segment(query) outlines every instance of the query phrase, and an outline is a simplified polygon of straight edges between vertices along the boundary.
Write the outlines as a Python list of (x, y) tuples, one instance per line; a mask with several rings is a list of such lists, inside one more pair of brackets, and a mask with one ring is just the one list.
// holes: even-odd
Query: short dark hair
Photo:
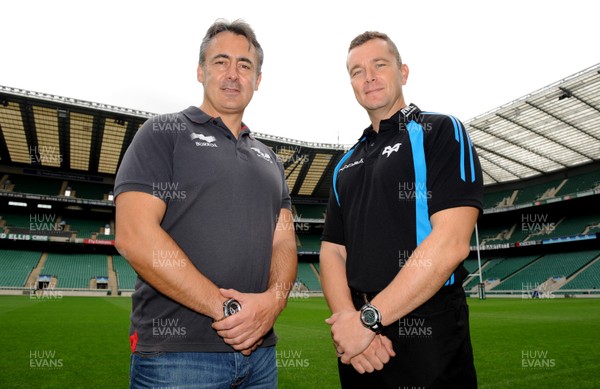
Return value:
[(211, 40), (219, 33), (228, 31), (238, 35), (244, 36), (248, 40), (249, 44), (255, 47), (258, 59), (257, 70), (257, 74), (260, 74), (264, 58), (264, 54), (261, 46), (257, 40), (255, 33), (249, 24), (242, 19), (238, 19), (232, 22), (225, 19), (217, 19), (208, 29), (204, 38), (203, 39), (200, 47), (199, 60), (200, 65), (204, 65), (206, 58), (206, 50)]
[(348, 51), (349, 52), (353, 49), (371, 40), (375, 39), (379, 39), (383, 40), (387, 42), (390, 48), (391, 53), (395, 56), (398, 62), (398, 66), (402, 64), (401, 57), (397, 47), (395, 44), (387, 34), (375, 31), (366, 31), (353, 39), (350, 44)]

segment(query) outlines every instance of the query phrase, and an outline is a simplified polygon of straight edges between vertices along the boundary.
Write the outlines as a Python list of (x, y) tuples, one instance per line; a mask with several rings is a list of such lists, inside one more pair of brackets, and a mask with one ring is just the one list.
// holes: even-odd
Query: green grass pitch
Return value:
[[(128, 334), (130, 299), (115, 297), (72, 297), (41, 299), (17, 296), (0, 296), (0, 332), (2, 339), (0, 350), (0, 388), (127, 388), (129, 356)], [(480, 388), (600, 388), (600, 299), (556, 299), (542, 300), (500, 299), (470, 300), (471, 331)], [(280, 339), (277, 349), (280, 388), (338, 388), (335, 356), (328, 328), (324, 321), (330, 314), (323, 298), (292, 299), (275, 326)]]

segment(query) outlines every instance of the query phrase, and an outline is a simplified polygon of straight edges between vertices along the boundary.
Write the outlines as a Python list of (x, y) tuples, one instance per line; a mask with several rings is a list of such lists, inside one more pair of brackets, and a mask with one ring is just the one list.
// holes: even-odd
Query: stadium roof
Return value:
[(478, 152), (486, 184), (499, 183), (526, 178), (589, 163), (600, 159), (600, 63), (589, 68), (468, 121), (465, 125)]
[[(600, 63), (580, 72), (468, 121), (465, 124), (480, 157), (486, 185), (507, 182), (536, 176), (600, 160)], [(152, 113), (8, 87), (0, 86), (0, 163), (4, 165), (42, 168), (89, 175), (114, 176), (122, 158), (135, 133)], [(305, 142), (262, 134), (254, 134), (281, 157), (292, 196), (296, 199), (327, 199), (335, 164), (349, 146)]]

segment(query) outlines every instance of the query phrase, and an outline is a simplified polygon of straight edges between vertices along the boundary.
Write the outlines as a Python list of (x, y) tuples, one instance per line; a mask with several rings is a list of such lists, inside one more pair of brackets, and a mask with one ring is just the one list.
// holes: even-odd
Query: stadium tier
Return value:
[(321, 285), (319, 280), (317, 277), (313, 264), (301, 262), (298, 265), (298, 269), (297, 280), (307, 287), (309, 291), (322, 291)]
[[(497, 280), (500, 281), (505, 279), (519, 270), (522, 269), (538, 258), (540, 256), (525, 256), (527, 257), (503, 258), (497, 258), (486, 261), (485, 266), (482, 270), (483, 280), (493, 281)], [(474, 287), (479, 279), (470, 281), (466, 286), (467, 289)]]
[(107, 258), (105, 255), (84, 254), (65, 254), (49, 253), (40, 274), (51, 275), (56, 281), (55, 288), (90, 289), (92, 280), (99, 276), (104, 277), (108, 277)]
[(512, 197), (515, 192), (514, 190), (506, 190), (508, 191), (490, 192), (486, 192), (484, 195), (484, 209), (490, 209), (505, 206), (512, 205)]
[(575, 277), (568, 281), (558, 292), (561, 293), (566, 293), (567, 290), (571, 291), (584, 290), (592, 290), (596, 293), (600, 293), (600, 260), (597, 260), (590, 265), (590, 266), (586, 268), (579, 274)]
[(20, 193), (41, 194), (51, 196), (56, 196), (60, 195), (61, 187), (61, 181), (51, 178), (30, 176), (26, 175), (11, 175), (9, 180), (13, 183), (12, 191)]
[(126, 259), (119, 255), (112, 255), (113, 267), (117, 277), (118, 289), (121, 290), (134, 290), (137, 277), (137, 274), (126, 260)]
[[(478, 260), (476, 259), (466, 259), (463, 264), (469, 273), (473, 273), (477, 272), (478, 268)], [(487, 260), (483, 259), (481, 260), (482, 266), (483, 266)]]
[(561, 179), (557, 179), (552, 181), (523, 188), (519, 190), (514, 202), (516, 204), (522, 204), (555, 197), (556, 192), (558, 187), (562, 181)]
[(106, 225), (110, 225), (110, 220), (98, 221), (99, 220), (80, 219), (70, 218), (67, 220), (67, 224), (70, 228), (70, 231), (76, 232), (78, 237), (83, 238), (91, 238), (103, 232)]
[(600, 169), (592, 172), (576, 175), (565, 180), (564, 185), (561, 186), (556, 195), (569, 195), (596, 189), (596, 188), (600, 187)]
[(320, 235), (299, 234), (298, 239), (300, 243), (298, 246), (298, 253), (318, 253), (320, 250), (321, 241), (320, 239)]
[(503, 290), (521, 290), (526, 289), (530, 286), (534, 286), (539, 285), (553, 278), (557, 279), (562, 278), (567, 279), (587, 264), (598, 257), (599, 251), (594, 250), (570, 253), (549, 254), (534, 260), (531, 263), (524, 266), (517, 272), (512, 275), (502, 279), (501, 283), (493, 288), (494, 291)]
[[(600, 110), (594, 107), (600, 106), (600, 68), (598, 64), (464, 123), (480, 158), (484, 181), (484, 210), (478, 222), (479, 239), (471, 238), (471, 253), (465, 264), (471, 274), (478, 273), (476, 251), (480, 251), (483, 276), (490, 293), (522, 288), (523, 283), (543, 283), (553, 277), (565, 277), (558, 290), (578, 290), (584, 293), (600, 288), (598, 261), (593, 257), (600, 248), (600, 213), (597, 206), (600, 195)], [(0, 288), (23, 287), (28, 278), (38, 273), (56, 276), (58, 288), (93, 289), (93, 277), (107, 277), (113, 291), (132, 291), (137, 275), (115, 248), (115, 207), (112, 196), (115, 175), (124, 154), (140, 126), (155, 114), (147, 112), (8, 87), (0, 86)], [(320, 291), (318, 261), (327, 203), (332, 186), (334, 168), (350, 146), (307, 142), (255, 133), (256, 137), (280, 157), (291, 196), (299, 258), (298, 281), (312, 291)], [(471, 291), (477, 287), (478, 277), (472, 276), (465, 281), (464, 289)]]
[(27, 287), (26, 282), (29, 275), (39, 262), (42, 254), (39, 252), (31, 252), (19, 250), (0, 250), (0, 287)]
[(326, 206), (322, 205), (298, 204), (294, 205), (294, 215), (299, 218), (306, 219), (319, 219), (324, 220), (325, 214)]

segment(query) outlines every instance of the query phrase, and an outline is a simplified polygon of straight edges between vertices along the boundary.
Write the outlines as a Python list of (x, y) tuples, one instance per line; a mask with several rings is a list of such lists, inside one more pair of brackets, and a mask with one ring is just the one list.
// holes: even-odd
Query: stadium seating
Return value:
[[(560, 289), (567, 290), (590, 290), (595, 289), (600, 294), (600, 260), (596, 260), (596, 261), (571, 280), (570, 280)], [(591, 255), (596, 257), (600, 254), (600, 250)]]
[(544, 198), (550, 198), (555, 196), (554, 192), (564, 179), (556, 179), (549, 182), (534, 185), (525, 187), (519, 190), (515, 200), (515, 204), (522, 204), (535, 201)]
[(68, 218), (66, 221), (69, 226), (71, 231), (77, 232), (77, 237), (82, 238), (92, 238), (92, 235), (99, 234), (103, 231), (103, 227), (107, 224), (111, 225), (109, 221), (105, 221), (82, 219)]
[[(530, 240), (535, 240), (571, 236), (592, 232), (600, 230), (600, 215), (596, 214), (581, 216), (574, 216), (547, 218), (541, 218), (531, 222), (516, 220), (511, 224), (507, 224), (503, 226), (490, 228), (483, 228), (479, 230), (479, 239), (480, 245), (490, 245), (502, 243), (512, 243)], [(473, 234), (470, 242), (471, 246), (476, 246), (475, 234)], [(534, 218), (539, 214), (531, 214)]]
[(320, 251), (321, 241), (319, 235), (306, 234), (304, 235), (297, 235), (300, 241), (300, 245), (298, 248), (298, 252), (301, 253), (308, 252), (306, 253), (318, 252)]
[[(476, 259), (466, 259), (463, 263), (463, 264), (469, 273), (474, 273), (478, 271), (478, 260)], [(481, 260), (482, 266), (484, 265), (486, 260), (482, 258)]]
[(513, 276), (505, 280), (493, 289), (494, 291), (501, 290), (522, 290), (525, 285), (533, 285), (540, 284), (546, 281), (551, 277), (568, 277), (570, 276), (589, 262), (597, 255), (597, 252), (583, 251), (582, 252), (549, 254), (540, 258), (529, 266), (525, 267)]
[(113, 189), (112, 185), (103, 184), (86, 182), (76, 181), (69, 181), (68, 186), (75, 192), (74, 197), (79, 198), (85, 199), (100, 200), (104, 200), (106, 195)]
[(573, 217), (568, 217), (563, 220), (557, 224), (553, 231), (548, 236), (553, 237), (572, 236), (584, 233), (587, 226), (596, 225), (600, 223), (600, 215), (587, 215), (589, 216)]
[(298, 271), (297, 280), (303, 284), (311, 291), (321, 291), (322, 289), (321, 285), (314, 272), (311, 266), (311, 264), (303, 262), (299, 262), (298, 265)]
[(118, 290), (133, 290), (135, 287), (135, 283), (137, 278), (137, 274), (135, 271), (127, 261), (126, 259), (119, 255), (113, 255), (113, 268), (117, 275)]
[(30, 225), (30, 214), (20, 214), (2, 213), (2, 217), (6, 222), (5, 227), (14, 227), (25, 228), (29, 229)]
[(60, 193), (60, 189), (62, 184), (61, 180), (45, 177), (21, 175), (11, 175), (10, 180), (14, 185), (13, 192), (48, 195), (51, 196), (58, 196)]
[[(503, 233), (510, 228), (507, 226), (502, 226), (500, 227), (486, 228), (478, 231), (479, 237), (479, 244), (481, 245), (499, 243), (503, 240)], [(476, 236), (473, 232), (471, 239), (471, 245), (476, 247)]]
[(316, 205), (302, 204), (298, 204), (294, 206), (295, 210), (295, 216), (308, 219), (324, 219), (324, 215), (326, 207), (325, 205)]
[(105, 255), (91, 254), (64, 254), (50, 253), (40, 274), (51, 275), (57, 278), (56, 288), (75, 288), (86, 289), (90, 287), (90, 280), (98, 276), (108, 276), (107, 258)]
[(600, 171), (596, 171), (588, 173), (573, 176), (569, 178), (565, 184), (561, 187), (557, 194), (562, 196), (576, 193), (596, 188), (600, 185)]
[(529, 256), (509, 258), (499, 258), (490, 260), (483, 272), (483, 276), (484, 280), (491, 279), (498, 279), (503, 280), (528, 265), (541, 256), (532, 255), (534, 256)]
[(24, 287), (28, 277), (31, 272), (37, 265), (41, 256), (41, 252), (34, 252), (15, 250), (0, 250), (0, 286), (5, 287)]
[(500, 207), (504, 206), (511, 205), (508, 200), (512, 195), (514, 191), (512, 190), (508, 190), (490, 193), (484, 190), (484, 209)]

